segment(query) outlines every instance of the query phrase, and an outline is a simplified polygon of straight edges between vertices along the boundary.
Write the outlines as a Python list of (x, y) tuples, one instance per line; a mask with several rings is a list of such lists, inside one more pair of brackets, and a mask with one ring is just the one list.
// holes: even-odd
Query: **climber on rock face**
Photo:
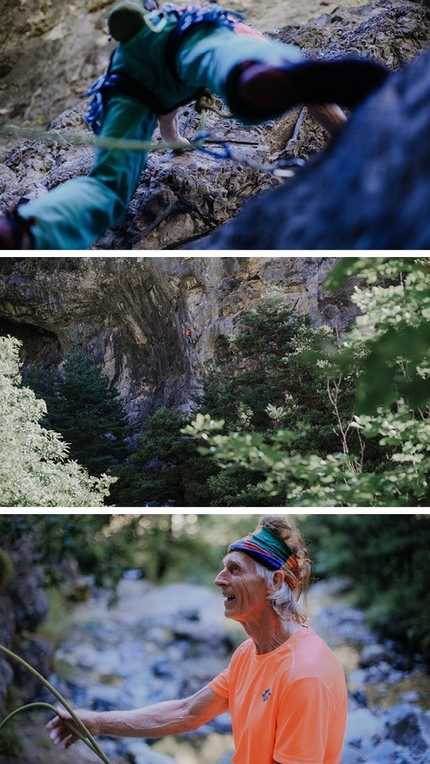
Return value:
[[(193, 100), (205, 91), (215, 94), (225, 101), (236, 118), (248, 124), (263, 122), (278, 117), (299, 103), (307, 105), (311, 114), (332, 134), (337, 133), (347, 119), (336, 103), (352, 109), (384, 82), (388, 73), (381, 64), (364, 59), (351, 58), (307, 60), (297, 47), (270, 40), (243, 22), (241, 16), (214, 3), (178, 6), (168, 2), (159, 9), (153, 0), (124, 0), (109, 14), (110, 35), (119, 42), (113, 53), (107, 73), (94, 84), (89, 92), (93, 97), (86, 119), (102, 138), (132, 141), (150, 141), (158, 119), (162, 137), (181, 146), (188, 142), (178, 134), (177, 107)], [(121, 219), (136, 189), (149, 152), (99, 146), (96, 150), (94, 164), (88, 176), (74, 178), (30, 203), (20, 205), (0, 219), (0, 249), (44, 249), (63, 250), (86, 249)]]

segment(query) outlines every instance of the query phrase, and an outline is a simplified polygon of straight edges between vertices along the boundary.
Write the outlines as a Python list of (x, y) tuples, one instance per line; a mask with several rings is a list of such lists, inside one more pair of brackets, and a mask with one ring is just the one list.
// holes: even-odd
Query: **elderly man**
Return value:
[[(372, 61), (351, 59), (307, 61), (297, 47), (270, 40), (241, 22), (237, 15), (214, 3), (178, 6), (168, 2), (158, 9), (153, 1), (125, 0), (111, 12), (109, 22), (112, 36), (120, 42), (112, 56), (108, 72), (94, 86), (90, 120), (102, 139), (149, 142), (159, 118), (162, 138), (181, 144), (188, 143), (179, 135), (176, 111), (179, 106), (192, 100), (206, 89), (222, 98), (239, 120), (256, 123), (277, 117), (300, 102), (307, 104), (312, 114), (331, 133), (338, 132), (346, 120), (336, 103), (349, 107), (355, 106), (382, 84), (388, 74), (384, 67)], [(136, 189), (147, 159), (147, 151), (123, 150), (120, 145), (116, 148), (100, 146), (97, 150), (90, 176), (72, 179), (41, 197), (10, 211), (0, 222), (0, 249), (85, 249), (92, 245), (101, 234), (121, 219)]]
[[(93, 735), (157, 738), (193, 730), (226, 711), (231, 712), (235, 750), (233, 761), (237, 764), (340, 764), (347, 712), (347, 693), (343, 669), (327, 645), (305, 624), (306, 615), (298, 601), (307, 588), (310, 574), (310, 562), (299, 533), (286, 516), (269, 516), (262, 517), (254, 533), (232, 544), (223, 562), (224, 567), (215, 580), (224, 597), (225, 616), (241, 623), (249, 637), (235, 652), (227, 668), (198, 692), (186, 699), (166, 701), (137, 710), (101, 712), (77, 711), (78, 716)], [(59, 715), (46, 725), (53, 743), (67, 749), (77, 738), (63, 722), (69, 714), (59, 709)]]

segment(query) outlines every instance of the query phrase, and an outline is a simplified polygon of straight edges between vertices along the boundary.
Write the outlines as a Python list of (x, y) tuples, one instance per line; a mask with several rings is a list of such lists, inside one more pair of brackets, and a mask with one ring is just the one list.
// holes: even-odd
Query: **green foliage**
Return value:
[(345, 576), (353, 580), (353, 591), (356, 604), (367, 608), (369, 624), (384, 635), (406, 643), (412, 651), (418, 651), (430, 658), (430, 631), (428, 617), (430, 610), (430, 595), (427, 578), (427, 573), (430, 563), (430, 516), (416, 514), (334, 515), (308, 515), (302, 522), (302, 530), (308, 539), (317, 574), (329, 576)]
[(69, 459), (68, 448), (58, 434), (41, 426), (40, 421), (46, 412), (46, 407), (29, 388), (22, 387), (19, 369), (19, 341), (10, 337), (0, 338), (0, 505), (4, 507), (36, 506), (41, 507), (101, 506), (113, 480), (105, 477), (98, 479), (92, 478), (79, 464)]
[(217, 507), (265, 507), (278, 505), (278, 496), (268, 497), (267, 492), (259, 485), (261, 481), (260, 475), (256, 473), (250, 474), (249, 470), (235, 466), (233, 466), (228, 469), (220, 471), (219, 473), (209, 478), (208, 483), (211, 493), (210, 502), (210, 506)]
[[(332, 407), (339, 448), (333, 448), (333, 439), (323, 439), (324, 452), (318, 440), (318, 429), (310, 420), (285, 420), (289, 429), (265, 433), (236, 431), (214, 435), (209, 417), (204, 423), (190, 428), (196, 437), (206, 436), (207, 448), (227, 470), (233, 464), (260, 474), (269, 497), (278, 496), (285, 506), (320, 507), (391, 506), (428, 506), (430, 463), (429, 327), (430, 307), (430, 259), (392, 258), (353, 258), (353, 262), (349, 261), (338, 268), (330, 283), (339, 284), (339, 270), (345, 275), (360, 275), (362, 279), (353, 298), (362, 311), (351, 330), (330, 348), (311, 348), (311, 356), (325, 377), (327, 395)], [(349, 397), (356, 379), (358, 384), (357, 411), (372, 411), (373, 415), (354, 413), (354, 409), (343, 405), (339, 396), (345, 379)], [(309, 432), (314, 445), (309, 449)], [(357, 438), (353, 441), (350, 434), (355, 431)], [(366, 287), (365, 278), (373, 285)]]
[(112, 493), (114, 501), (121, 506), (137, 507), (148, 506), (195, 506), (207, 506), (209, 497), (207, 479), (219, 470), (211, 459), (199, 454), (195, 442), (181, 433), (186, 421), (179, 415), (163, 407), (146, 421), (144, 433), (137, 440), (137, 448), (125, 464), (114, 470), (119, 480)]
[(14, 578), (15, 574), (15, 567), (11, 558), (8, 552), (0, 548), (0, 591), (5, 588), (10, 581)]
[(100, 368), (80, 350), (72, 349), (67, 354), (61, 370), (32, 370), (26, 373), (25, 382), (47, 403), (47, 411), (43, 424), (61, 434), (69, 445), (71, 458), (75, 459), (93, 475), (99, 476), (117, 464), (125, 460), (128, 450), (125, 438), (127, 430), (126, 414), (118, 392), (101, 372)]
[(362, 373), (357, 398), (357, 413), (371, 415), (376, 413), (378, 406), (388, 407), (400, 398), (406, 399), (412, 408), (427, 407), (429, 400), (430, 344), (430, 259), (406, 257), (396, 258), (346, 258), (333, 269), (326, 282), (328, 288), (335, 289), (349, 276), (360, 276), (361, 288), (357, 289), (354, 300), (362, 311), (362, 315), (358, 317), (348, 345), (338, 360), (344, 367), (350, 363), (351, 348), (359, 344), (364, 348)]
[(96, 586), (113, 587), (120, 579), (124, 570), (133, 560), (127, 553), (127, 546), (105, 534), (113, 516), (105, 514), (59, 515), (54, 514), (22, 515), (0, 515), (0, 540), (5, 549), (14, 541), (27, 535), (33, 539), (35, 554), (43, 563), (45, 585), (49, 587), (60, 585), (64, 580), (63, 562), (68, 556), (76, 560), (82, 573), (92, 575)]

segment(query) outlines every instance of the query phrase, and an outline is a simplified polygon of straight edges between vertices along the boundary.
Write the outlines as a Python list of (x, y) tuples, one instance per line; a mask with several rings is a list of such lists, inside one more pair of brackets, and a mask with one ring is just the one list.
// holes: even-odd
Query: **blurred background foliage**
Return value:
[[(78, 573), (86, 576), (87, 587), (107, 587), (114, 594), (120, 579), (130, 571), (151, 581), (163, 583), (179, 581), (211, 585), (229, 544), (256, 528), (260, 514), (97, 514), (75, 515), (60, 514), (18, 515), (0, 515), (0, 547), (5, 555), (15, 540), (26, 535), (33, 536), (39, 564), (44, 567), (47, 592), (64, 590), (64, 596), (72, 600), (80, 589), (71, 588), (67, 573), (73, 563)], [(400, 642), (406, 650), (419, 652), (430, 660), (430, 594), (427, 577), (430, 566), (430, 515), (426, 514), (311, 514), (289, 515), (296, 521), (306, 540), (314, 566), (315, 580), (340, 576), (349, 580), (351, 602), (366, 609), (370, 626), (386, 637)], [(14, 569), (4, 565), (8, 578)]]

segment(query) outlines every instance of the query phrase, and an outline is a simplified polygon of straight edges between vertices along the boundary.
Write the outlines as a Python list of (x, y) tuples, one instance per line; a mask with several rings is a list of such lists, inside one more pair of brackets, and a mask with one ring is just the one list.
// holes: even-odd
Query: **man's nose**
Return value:
[(226, 582), (225, 575), (225, 569), (223, 569), (217, 576), (214, 581), (215, 585), (219, 586), (223, 586)]

